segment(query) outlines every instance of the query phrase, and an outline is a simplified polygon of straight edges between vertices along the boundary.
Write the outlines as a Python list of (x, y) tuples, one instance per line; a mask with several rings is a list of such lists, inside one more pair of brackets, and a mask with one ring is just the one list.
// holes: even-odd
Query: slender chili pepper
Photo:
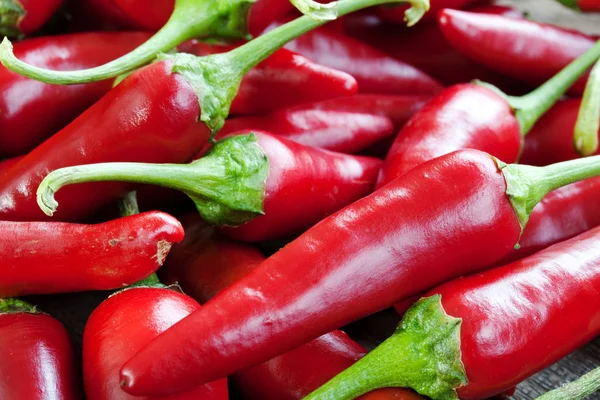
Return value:
[[(423, 21), (434, 21), (438, 12), (444, 8), (455, 9), (460, 9), (477, 2), (479, 0), (432, 0), (430, 9), (425, 15)], [(406, 9), (406, 6), (383, 6), (378, 8), (377, 14), (384, 20), (397, 23), (402, 23), (404, 20), (404, 13)]]
[(571, 8), (586, 12), (591, 11), (600, 11), (600, 0), (556, 0), (561, 3)]
[(0, 299), (0, 357), (2, 361), (0, 365), (0, 394), (3, 399), (20, 399), (43, 400), (50, 398), (69, 400), (75, 400), (80, 398), (78, 381), (76, 373), (75, 355), (67, 331), (57, 320), (45, 314), (40, 313), (36, 308), (22, 301), (14, 299)]
[[(527, 82), (537, 85), (548, 79), (573, 60), (590, 49), (594, 44), (596, 39), (582, 33), (561, 28), (551, 25), (487, 14), (478, 14), (454, 10), (442, 10), (438, 16), (438, 23), (447, 40), (458, 50), (467, 56), (491, 69)], [(583, 76), (571, 89), (570, 94), (582, 94), (587, 76)]]
[(537, 398), (537, 400), (581, 400), (586, 398), (600, 389), (600, 368), (596, 368), (575, 381), (566, 384), (559, 388), (545, 394)]
[(447, 280), (485, 267), (505, 256), (516, 245), (531, 210), (548, 192), (566, 184), (600, 174), (600, 155), (541, 168), (521, 165), (506, 165), (486, 154), (475, 150), (462, 150), (435, 159), (419, 166), (371, 195), (356, 202), (316, 225), (268, 259), (254, 272), (231, 286), (203, 307), (158, 337), (123, 366), (121, 373), (123, 387), (129, 393), (138, 395), (171, 393), (213, 380), (279, 355), (334, 329), (388, 307), (397, 302)]
[[(0, 73), (0, 155), (5, 156), (12, 156), (26, 153), (66, 125), (112, 88), (112, 82), (106, 81), (91, 84), (72, 86), (63, 86), (51, 85), (25, 78), (2, 67)], [(17, 43), (14, 48), (16, 56), (33, 65), (59, 70), (71, 70), (92, 67), (113, 59), (129, 51), (145, 41), (150, 35), (145, 33), (110, 33), (85, 33), (30, 39)]]
[[(230, 112), (234, 115), (263, 114), (274, 110), (299, 104), (352, 95), (358, 90), (357, 81), (349, 74), (317, 64), (301, 56), (284, 49), (280, 49), (245, 75), (241, 82), (239, 90), (231, 106)], [(186, 46), (186, 52), (199, 56), (222, 53), (231, 50), (234, 46), (215, 46), (200, 42), (196, 42)]]
[[(245, 398), (261, 400), (294, 400), (304, 397), (337, 374), (351, 365), (366, 354), (366, 350), (341, 331), (333, 331), (314, 340), (292, 351), (257, 366), (237, 372), (230, 378)], [(219, 236), (196, 215), (191, 215), (182, 219), (186, 232), (186, 237), (183, 242), (176, 246), (161, 271), (167, 283), (179, 282), (187, 293), (202, 303), (207, 302), (227, 287), (254, 271), (265, 258), (256, 248), (245, 244), (230, 241)], [(422, 397), (406, 389), (386, 389), (373, 392), (361, 398), (363, 400), (418, 400)]]
[(570, 64), (539, 88), (524, 96), (518, 97), (507, 96), (496, 88), (470, 84), (454, 85), (433, 98), (427, 105), (414, 115), (399, 133), (387, 156), (378, 180), (378, 187), (385, 185), (421, 163), (444, 154), (464, 148), (471, 148), (485, 151), (505, 162), (515, 162), (520, 154), (523, 136), (527, 134), (538, 120), (571, 86), (584, 72), (600, 58), (600, 41), (590, 50)]
[[(357, 363), (306, 398), (306, 400), (349, 399), (384, 385), (411, 387), (434, 400), (443, 399), (482, 399), (504, 391), (577, 349), (600, 333), (600, 313), (596, 305), (600, 298), (600, 292), (597, 288), (600, 281), (600, 229), (596, 228), (568, 241), (561, 243), (520, 261), (472, 276), (452, 281), (432, 290), (407, 313), (393, 336)], [(415, 376), (414, 370), (429, 372)]]
[(4, 0), (0, 6), (0, 35), (4, 36), (17, 37), (34, 33), (46, 23), (64, 1), (61, 0)]
[(578, 116), (574, 132), (574, 145), (577, 152), (583, 156), (587, 156), (598, 152), (598, 132), (600, 129), (600, 60), (591, 70), (582, 99), (581, 107)]

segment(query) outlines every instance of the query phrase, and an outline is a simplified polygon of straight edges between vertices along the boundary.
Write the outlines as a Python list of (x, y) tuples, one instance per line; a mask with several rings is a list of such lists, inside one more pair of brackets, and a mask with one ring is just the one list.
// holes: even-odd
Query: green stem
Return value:
[(265, 193), (265, 184), (269, 169), (269, 164), (266, 154), (259, 146), (255, 134), (249, 134), (225, 139), (219, 142), (202, 158), (190, 164), (182, 165), (174, 164), (115, 163), (97, 164), (63, 168), (50, 173), (39, 186), (37, 196), (39, 206), (46, 214), (51, 216), (58, 205), (53, 195), (63, 186), (86, 182), (117, 181), (156, 185), (181, 191), (189, 196), (195, 203), (201, 215), (210, 223), (217, 225), (239, 225), (263, 213), (263, 204)]
[(568, 65), (557, 74), (538, 88), (530, 93), (526, 95), (519, 97), (510, 96), (506, 95), (498, 89), (489, 84), (481, 83), (480, 84), (495, 91), (504, 97), (514, 110), (516, 118), (519, 122), (522, 134), (525, 135), (532, 129), (535, 124), (569, 89), (600, 57), (600, 40), (592, 48)]
[(136, 191), (132, 191), (125, 195), (119, 202), (119, 207), (121, 216), (123, 217), (136, 215), (140, 213), (138, 204)]
[(15, 0), (0, 0), (0, 36), (16, 37), (20, 37), (22, 34), (18, 26), (19, 22), (26, 14), (25, 10), (19, 1)]
[(188, 39), (213, 35), (240, 37), (244, 36), (245, 29), (244, 22), (251, 0), (220, 0), (216, 2), (212, 0), (176, 0), (174, 11), (166, 25), (146, 42), (131, 52), (104, 65), (89, 69), (77, 71), (55, 71), (37, 67), (24, 63), (15, 57), (12, 50), (12, 45), (6, 37), (0, 46), (0, 60), (4, 66), (24, 76), (47, 83), (68, 85), (92, 82), (112, 78), (130, 71), (152, 61), (158, 53), (168, 51)]
[(580, 400), (585, 398), (599, 390), (600, 390), (600, 368), (596, 368), (590, 372), (573, 382), (563, 385), (562, 387), (547, 393), (537, 398), (537, 400)]
[(574, 133), (574, 144), (576, 149), (581, 155), (586, 156), (596, 153), (598, 149), (598, 136), (600, 128), (600, 62), (597, 62), (591, 72), (584, 92), (580, 109)]
[(8, 298), (6, 299), (0, 299), (0, 314), (23, 313), (28, 313), (35, 314), (39, 313), (36, 307), (24, 301), (18, 299), (12, 298)]

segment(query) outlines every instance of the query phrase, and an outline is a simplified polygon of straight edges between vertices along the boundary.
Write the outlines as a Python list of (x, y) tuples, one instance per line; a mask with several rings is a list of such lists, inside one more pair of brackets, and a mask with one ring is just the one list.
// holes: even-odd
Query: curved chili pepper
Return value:
[[(84, 384), (87, 398), (91, 400), (136, 399), (120, 389), (118, 372), (121, 365), (158, 335), (191, 313), (199, 309), (199, 304), (191, 298), (174, 290), (162, 287), (133, 287), (114, 294), (97, 307), (87, 321), (83, 336), (83, 366)], [(190, 400), (228, 400), (227, 379), (222, 379), (175, 395), (165, 397), (165, 399)]]
[(50, 316), (38, 312), (35, 307), (21, 301), (13, 299), (0, 299), (0, 357), (2, 361), (0, 365), (0, 393), (4, 399), (21, 399), (42, 400), (47, 399), (51, 396), (58, 399), (75, 400), (80, 398), (78, 380), (76, 373), (75, 355), (67, 331), (59, 322)]
[(154, 340), (123, 366), (121, 373), (124, 390), (134, 395), (163, 394), (184, 390), (197, 384), (213, 380), (281, 354), (345, 324), (388, 307), (399, 301), (447, 280), (485, 267), (505, 256), (517, 243), (531, 208), (550, 191), (575, 181), (600, 174), (600, 156), (590, 157), (542, 168), (500, 164), (489, 155), (475, 150), (462, 150), (435, 159), (419, 166), (371, 195), (356, 202), (316, 225), (261, 264), (259, 268), (221, 293), (198, 312), (192, 314)]
[(560, 3), (571, 8), (586, 12), (591, 11), (600, 11), (600, 0), (556, 0)]
[(471, 148), (485, 151), (505, 162), (515, 162), (520, 154), (523, 135), (527, 134), (538, 120), (600, 56), (600, 41), (595, 46), (533, 92), (521, 97), (508, 97), (496, 89), (470, 84), (454, 85), (433, 98), (427, 105), (414, 115), (399, 133), (388, 154), (378, 180), (378, 187), (385, 185), (421, 163), (450, 152), (464, 148)]
[[(0, 68), (0, 155), (5, 156), (13, 156), (26, 153), (70, 122), (112, 88), (112, 81), (105, 81), (91, 84), (72, 86), (60, 86), (46, 84), (23, 77), (4, 68)], [(110, 33), (85, 33), (30, 39), (17, 43), (14, 48), (15, 54), (21, 59), (34, 65), (59, 70), (71, 70), (91, 67), (104, 63), (129, 51), (145, 41), (150, 35), (145, 33)]]
[(63, 0), (4, 0), (0, 6), (0, 35), (4, 36), (17, 37), (34, 33), (44, 25), (56, 11), (63, 2)]
[[(406, 314), (395, 334), (378, 348), (346, 371), (312, 394), (306, 400), (350, 399), (362, 393), (392, 382), (411, 387), (435, 400), (448, 398), (477, 399), (487, 398), (504, 391), (577, 349), (600, 333), (600, 313), (596, 305), (600, 299), (600, 292), (597, 288), (600, 283), (600, 229), (597, 228), (517, 262), (472, 276), (452, 281), (432, 290)], [(414, 368), (430, 371), (429, 376), (414, 377)]]
[[(237, 372), (231, 378), (245, 398), (260, 400), (294, 400), (304, 397), (337, 374), (351, 365), (366, 354), (366, 350), (341, 331), (333, 331), (314, 340), (292, 351), (257, 366)], [(216, 235), (214, 230), (201, 221), (196, 214), (182, 219), (187, 234), (183, 242), (176, 246), (160, 272), (166, 276), (166, 282), (179, 282), (188, 294), (203, 303), (208, 301), (229, 286), (255, 270), (265, 258), (255, 247), (227, 240)], [(418, 400), (423, 398), (412, 392), (402, 389), (385, 389), (376, 391), (362, 397), (361, 400)]]
[[(551, 25), (487, 14), (472, 13), (454, 10), (442, 10), (438, 16), (438, 23), (447, 40), (458, 50), (465, 55), (491, 69), (521, 80), (537, 85), (548, 79), (576, 58), (590, 49), (597, 39), (584, 34)], [(582, 94), (587, 76), (583, 76), (570, 90), (571, 94)]]
[[(479, 1), (480, 0), (432, 0), (430, 4), (430, 10), (424, 15), (423, 21), (431, 21), (435, 20), (437, 13), (444, 8), (455, 9), (461, 9)], [(406, 6), (398, 6), (394, 7), (386, 6), (377, 8), (377, 15), (384, 19), (384, 20), (396, 23), (402, 23), (404, 20), (404, 14), (406, 10)]]

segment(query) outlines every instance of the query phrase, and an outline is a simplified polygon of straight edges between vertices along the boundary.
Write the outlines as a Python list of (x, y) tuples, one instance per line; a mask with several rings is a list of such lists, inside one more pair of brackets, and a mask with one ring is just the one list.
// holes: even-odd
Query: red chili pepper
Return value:
[[(600, 251), (600, 229), (595, 229), (515, 263), (472, 276), (452, 281), (430, 291), (426, 297), (409, 310), (393, 336), (363, 359), (305, 399), (310, 400), (349, 399), (390, 382), (414, 388), (419, 392), (434, 399), (450, 398), (481, 399), (501, 393), (577, 349), (600, 333), (600, 314), (597, 305), (600, 298)], [(414, 368), (430, 372), (429, 376), (414, 376)]]
[(80, 398), (78, 380), (76, 374), (77, 369), (74, 352), (67, 332), (61, 324), (50, 316), (38, 312), (35, 307), (21, 301), (13, 299), (0, 299), (0, 357), (2, 361), (0, 365), (0, 392), (3, 399), (45, 399), (52, 398), (68, 400), (75, 400)]
[(566, 184), (600, 174), (599, 155), (542, 168), (500, 164), (489, 155), (475, 150), (461, 150), (423, 164), (378, 191), (324, 220), (266, 260), (257, 270), (231, 286), (203, 307), (161, 335), (125, 364), (121, 372), (124, 389), (129, 393), (139, 395), (171, 393), (213, 380), (281, 354), (345, 324), (388, 307), (399, 301), (447, 280), (485, 267), (505, 256), (517, 243), (530, 209), (550, 191)]
[[(438, 23), (447, 40), (458, 50), (475, 61), (504, 74), (537, 85), (548, 79), (576, 58), (590, 49), (597, 40), (593, 37), (580, 33), (551, 25), (487, 14), (478, 14), (453, 10), (442, 10), (438, 17)], [(571, 94), (582, 94), (587, 76), (583, 76), (571, 89)]]
[[(191, 298), (174, 290), (162, 287), (133, 287), (114, 294), (102, 303), (91, 315), (86, 324), (83, 336), (83, 370), (86, 395), (88, 400), (121, 399), (139, 399), (121, 391), (118, 372), (123, 363), (158, 335), (191, 313), (199, 309), (199, 304)], [(227, 379), (222, 379), (175, 395), (165, 397), (165, 399), (190, 400), (228, 400)]]
[(3, 36), (18, 37), (34, 33), (44, 25), (56, 11), (63, 2), (62, 0), (7, 0), (3, 2), (0, 12), (0, 34)]
[[(454, 9), (461, 9), (479, 1), (480, 0), (432, 0), (430, 3), (430, 10), (424, 15), (423, 21), (433, 21), (439, 11), (445, 8)], [(397, 6), (393, 7), (387, 6), (378, 7), (377, 13), (380, 17), (388, 21), (396, 23), (404, 23), (404, 14), (408, 6)]]
[(487, 152), (505, 162), (515, 162), (520, 154), (523, 136), (527, 134), (538, 120), (600, 56), (600, 42), (595, 46), (533, 92), (521, 97), (508, 97), (496, 89), (473, 84), (454, 85), (433, 98), (430, 102), (414, 115), (399, 133), (387, 156), (378, 180), (378, 187), (387, 184), (416, 166), (435, 157), (464, 148), (471, 148)]
[[(62, 128), (94, 103), (112, 87), (112, 82), (108, 80), (92, 84), (68, 86), (49, 85), (23, 77), (4, 68), (0, 68), (0, 155), (5, 156), (13, 156), (26, 153)], [(15, 44), (14, 50), (17, 57), (31, 64), (56, 70), (72, 70), (96, 66), (122, 55), (145, 41), (150, 35), (145, 33), (81, 33), (68, 35), (30, 39)]]
[[(292, 351), (257, 366), (236, 373), (230, 378), (245, 398), (261, 400), (293, 400), (304, 397), (337, 374), (351, 365), (366, 354), (366, 350), (341, 331), (333, 331), (314, 340)], [(166, 282), (179, 282), (187, 293), (202, 303), (207, 302), (227, 287), (254, 271), (265, 258), (257, 249), (251, 246), (230, 241), (215, 235), (214, 230), (203, 223), (196, 214), (183, 219), (186, 232), (186, 237), (183, 242), (174, 248), (161, 272), (167, 276)], [(382, 389), (361, 397), (362, 400), (418, 400), (422, 397), (406, 389)]]
[(600, 11), (600, 0), (556, 0), (564, 5), (582, 11), (586, 12), (591, 11)]
[(140, 28), (154, 31), (158, 30), (166, 24), (170, 16), (173, 12), (175, 4), (175, 0), (154, 0), (150, 2), (146, 0), (113, 0), (115, 5), (126, 17), (128, 21), (135, 26)]

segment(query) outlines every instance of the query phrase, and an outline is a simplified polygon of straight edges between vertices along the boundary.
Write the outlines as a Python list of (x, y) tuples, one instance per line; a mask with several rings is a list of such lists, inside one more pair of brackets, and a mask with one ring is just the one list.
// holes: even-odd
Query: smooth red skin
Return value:
[[(292, 237), (302, 232), (323, 219), (357, 200), (371, 193), (375, 184), (382, 162), (376, 158), (335, 153), (324, 150), (302, 145), (266, 132), (253, 131), (257, 136), (259, 145), (269, 158), (269, 173), (266, 183), (264, 202), (264, 214), (236, 228), (223, 228), (222, 232), (228, 236), (243, 241), (255, 242)], [(236, 133), (233, 135), (250, 133), (250, 131)]]
[[(516, 19), (495, 15), (474, 13), (452, 10), (442, 10), (438, 16), (438, 23), (444, 35), (451, 45), (466, 56), (496, 71), (535, 85), (541, 84), (552, 77), (567, 65), (594, 45), (595, 38), (579, 32), (522, 19)], [(576, 82), (570, 90), (570, 94), (582, 94), (587, 80), (587, 74)]]
[(429, 95), (434, 94), (442, 90), (442, 85), (420, 70), (404, 62), (395, 59), (377, 49), (350, 37), (324, 28), (319, 28), (306, 33), (300, 37), (288, 43), (285, 47), (316, 62), (348, 73), (355, 77), (358, 84), (359, 93), (372, 93), (406, 95)]
[(108, 298), (93, 312), (87, 321), (83, 336), (83, 360), (84, 382), (87, 399), (92, 400), (160, 399), (169, 400), (228, 400), (227, 380), (224, 379), (169, 396), (134, 397), (121, 390), (118, 372), (123, 363), (161, 333), (179, 321), (200, 308), (199, 304), (190, 297), (171, 289), (143, 287), (127, 289)]
[[(434, 21), (437, 13), (441, 10), (446, 8), (453, 9), (460, 9), (481, 1), (479, 0), (432, 0), (430, 3), (430, 8), (423, 18), (421, 23), (428, 21)], [(396, 23), (405, 24), (405, 12), (409, 6), (400, 6), (396, 7), (382, 6), (377, 8), (377, 15), (384, 19), (384, 20)]]
[(171, 244), (179, 242), (183, 239), (184, 233), (182, 226), (176, 219), (162, 212), (149, 212), (96, 225), (84, 225), (68, 223), (46, 222), (0, 222), (0, 233), (3, 239), (0, 245), (0, 252), (6, 255), (0, 266), (0, 296), (4, 298), (36, 294), (65, 293), (90, 290), (107, 290), (120, 288), (144, 279), (156, 271), (162, 264), (169, 250)]
[(272, 23), (296, 8), (292, 4), (289, 0), (256, 0), (256, 2), (252, 4), (248, 18), (248, 29), (250, 34), (255, 36), (260, 34)]
[(0, 314), (0, 386), (0, 399), (17, 399), (44, 400), (48, 399), (67, 400), (75, 400), (80, 398), (79, 386), (74, 352), (66, 330), (58, 321), (47, 315), (20, 312), (16, 313)]
[(520, 152), (522, 139), (520, 127), (508, 103), (501, 97), (489, 89), (471, 84), (461, 84), (452, 86), (436, 96), (411, 118), (397, 136), (386, 158), (378, 179), (377, 188), (382, 187), (417, 166), (436, 157), (466, 148), (484, 151), (507, 163), (516, 162)]
[(580, 10), (585, 11), (600, 11), (600, 1), (596, 0), (579, 0), (578, 3)]
[[(288, 50), (280, 49), (247, 73), (242, 80), (239, 90), (231, 106), (230, 113), (234, 115), (263, 114), (271, 111), (304, 103), (319, 101), (354, 94), (358, 89), (356, 80), (349, 74), (318, 64)], [(186, 44), (184, 50), (189, 53), (201, 56), (229, 51), (234, 46), (215, 46), (200, 42)]]
[[(197, 120), (200, 114), (198, 99), (192, 88), (180, 75), (171, 73), (172, 63), (168, 61), (161, 61), (137, 71), (116, 87), (69, 125), (36, 148), (10, 169), (0, 182), (0, 220), (50, 220), (38, 207), (35, 196), (39, 184), (48, 173), (59, 168), (76, 165), (119, 161), (157, 163), (177, 163), (188, 162), (207, 142), (210, 130)], [(125, 183), (88, 183), (65, 187), (57, 193), (56, 198), (60, 205), (52, 220), (66, 221), (79, 220), (109, 203), (122, 197), (133, 186)]]
[[(523, 84), (502, 75), (477, 63), (466, 57), (452, 47), (445, 38), (437, 24), (418, 24), (410, 29), (398, 29), (398, 25), (385, 23), (376, 17), (369, 15), (352, 14), (344, 18), (347, 34), (360, 40), (399, 60), (414, 66), (425, 72), (446, 85), (467, 82), (477, 79), (496, 85), (509, 93), (518, 93)], [(470, 9), (474, 12), (489, 13), (509, 16), (515, 18), (522, 18), (523, 14), (513, 8), (498, 6), (480, 6)]]
[(21, 32), (26, 35), (34, 33), (46, 23), (57, 10), (63, 2), (63, 0), (18, 0), (25, 11), (25, 15), (17, 24), (17, 26)]
[(462, 319), (461, 334), (461, 358), (469, 381), (468, 385), (458, 389), (459, 398), (467, 400), (486, 398), (508, 389), (577, 349), (600, 333), (600, 316), (597, 305), (600, 300), (600, 229), (594, 229), (568, 241), (560, 243), (520, 261), (466, 278), (455, 280), (431, 291), (428, 295), (441, 294), (443, 307), (449, 315)]
[(139, 28), (155, 31), (160, 29), (167, 21), (172, 13), (174, 8), (175, 0), (113, 0), (116, 6), (127, 16), (130, 23)]
[(0, 161), (0, 180), (4, 174), (11, 168), (19, 162), (23, 157), (24, 156), (17, 156), (19, 157), (15, 157), (8, 159), (7, 159)]
[[(13, 156), (27, 153), (44, 140), (61, 129), (99, 99), (112, 88), (112, 80), (82, 85), (52, 85), (26, 78), (3, 67), (0, 70), (0, 155), (5, 156)], [(85, 69), (101, 65), (130, 51), (148, 39), (150, 35), (146, 33), (107, 33), (84, 33), (31, 39), (15, 43), (14, 52), (19, 59), (36, 66), (61, 71)]]
[[(521, 162), (525, 164), (542, 166), (554, 163), (580, 158), (582, 156), (574, 149), (574, 131), (581, 104), (581, 99), (567, 99), (558, 102), (540, 119), (526, 137)], [(598, 150), (595, 154), (599, 154)]]
[(132, 394), (167, 393), (186, 389), (194, 385), (220, 378), (243, 368), (263, 362), (348, 323), (386, 308), (401, 300), (447, 280), (479, 269), (496, 261), (508, 253), (518, 240), (520, 229), (515, 213), (506, 195), (506, 180), (490, 156), (474, 150), (463, 150), (434, 160), (418, 167), (371, 195), (356, 202), (318, 224), (265, 261), (259, 268), (221, 293), (203, 307), (161, 335), (124, 365), (120, 377), (130, 379), (125, 390)]

